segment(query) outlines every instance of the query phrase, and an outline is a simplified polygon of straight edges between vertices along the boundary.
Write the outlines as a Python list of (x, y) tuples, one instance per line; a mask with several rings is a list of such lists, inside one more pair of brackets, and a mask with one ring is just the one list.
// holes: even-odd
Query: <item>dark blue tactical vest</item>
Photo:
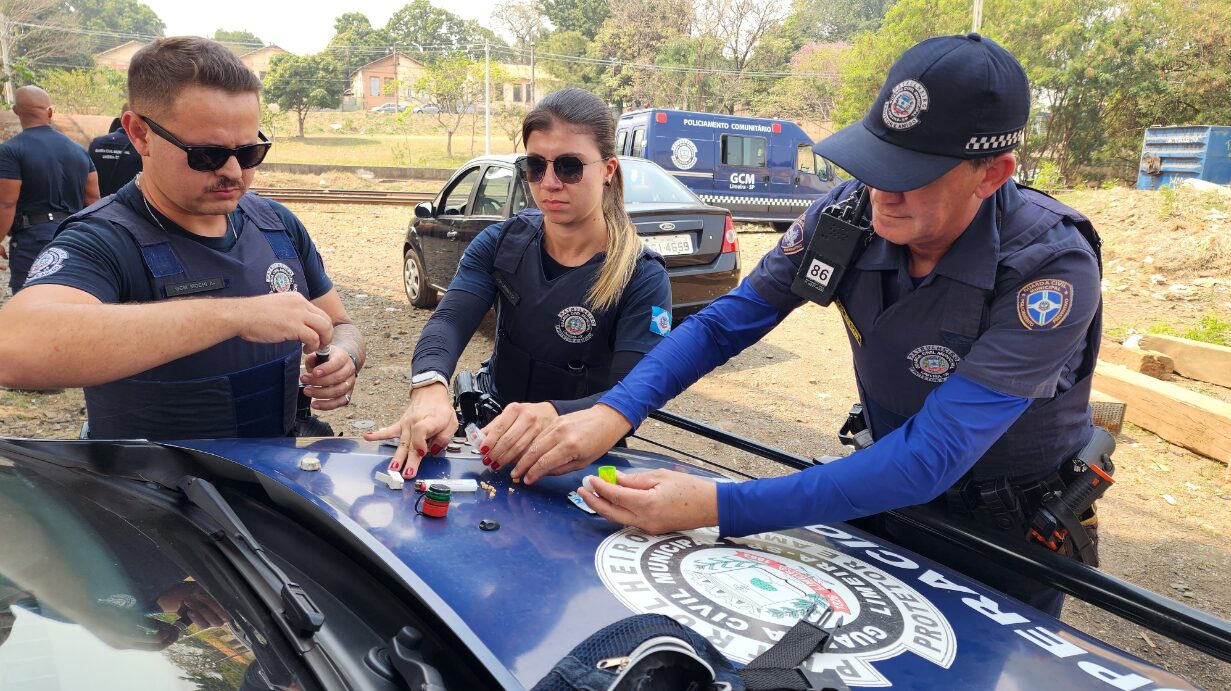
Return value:
[[(501, 224), (495, 255), (493, 277), (498, 287), (496, 343), (488, 365), (497, 399), (502, 403), (572, 400), (604, 391), (614, 384), (610, 370), (619, 311), (613, 308), (596, 314), (586, 306), (586, 297), (603, 264), (593, 260), (550, 281), (545, 278), (541, 252), (543, 216), (538, 210), (527, 210)], [(661, 260), (655, 255), (644, 251), (639, 261)]]
[[(884, 308), (884, 284), (881, 270), (854, 270), (839, 292), (840, 307), (855, 330), (847, 329), (854, 357), (856, 377), (867, 420), (875, 439), (882, 438), (922, 408), (925, 397), (942, 382), (953, 365), (948, 350), (963, 359), (989, 324), (993, 292), (935, 273), (928, 282)], [(1087, 331), (1084, 353), (1079, 367), (1062, 377), (1053, 397), (1034, 399), (1028, 409), (970, 470), (975, 480), (1002, 478), (1025, 483), (1046, 477), (1087, 443), (1093, 430), (1088, 401), (1100, 338), (1102, 309), (1101, 304)], [(1000, 244), (996, 285), (1007, 272), (1029, 276), (1050, 254), (1014, 254), (1065, 219), (1075, 226), (1098, 256), (1098, 239), (1088, 219), (1041, 193), (1009, 184), (989, 202), (997, 206), (990, 213), (999, 230)], [(904, 365), (904, 356), (914, 361), (923, 377)], [(927, 353), (914, 351), (935, 348), (934, 362)], [(936, 375), (929, 380), (929, 366)], [(855, 263), (857, 269), (868, 254)], [(878, 237), (873, 243), (886, 243)]]
[[(85, 388), (90, 439), (168, 439), (284, 436), (293, 428), (301, 348), (299, 341), (263, 345), (235, 338), (119, 381)], [(191, 239), (166, 232), (147, 217), (109, 196), (64, 223), (85, 217), (105, 219), (126, 230), (138, 244), (157, 301), (185, 297), (246, 297), (296, 290), (308, 298), (303, 267), (281, 218), (270, 205), (257, 195), (247, 194), (239, 200), (242, 222), (236, 243), (227, 252), (215, 250)]]

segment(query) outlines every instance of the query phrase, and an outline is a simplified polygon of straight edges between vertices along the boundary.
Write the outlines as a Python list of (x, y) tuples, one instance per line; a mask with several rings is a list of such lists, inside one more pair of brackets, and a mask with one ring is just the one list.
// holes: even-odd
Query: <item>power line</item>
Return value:
[[(546, 61), (614, 68), (618, 67), (681, 74), (720, 75), (773, 79), (789, 77), (825, 79), (837, 78), (840, 74), (834, 71), (820, 72), (803, 72), (748, 70), (714, 67), (702, 67), (635, 62), (611, 58), (573, 55), (536, 51), (538, 58)], [(396, 43), (386, 48), (362, 46), (331, 45), (320, 51), (332, 54), (347, 53), (358, 55), (370, 55), (377, 59), (392, 52), (441, 54), (451, 52), (478, 51), (484, 47), (483, 43), (406, 45)], [(14, 26), (91, 36), (151, 41), (162, 37), (150, 35), (106, 31), (20, 22), (13, 22)], [(504, 46), (492, 46), (492, 51), (524, 59), (526, 51)], [(249, 46), (255, 50), (266, 46), (254, 43), (225, 42), (232, 45)]]

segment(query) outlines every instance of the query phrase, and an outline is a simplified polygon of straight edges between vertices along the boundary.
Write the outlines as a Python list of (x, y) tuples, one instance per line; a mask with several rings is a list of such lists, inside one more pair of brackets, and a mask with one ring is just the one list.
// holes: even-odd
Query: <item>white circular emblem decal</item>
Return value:
[(558, 335), (564, 340), (570, 343), (582, 343), (587, 341), (592, 337), (596, 322), (594, 315), (586, 308), (578, 306), (567, 307), (559, 313), (556, 328)]
[(685, 170), (691, 169), (697, 162), (697, 146), (691, 140), (684, 138), (680, 138), (673, 143), (671, 149), (671, 159), (673, 163), (677, 168)]
[(720, 540), (715, 529), (651, 536), (629, 527), (608, 537), (596, 551), (596, 566), (607, 589), (635, 612), (665, 614), (702, 634), (729, 658), (746, 664), (777, 641), (815, 604), (826, 602), (835, 611), (840, 626), (823, 655), (813, 655), (807, 663), (813, 671), (834, 670), (851, 686), (890, 686), (890, 682), (869, 663), (910, 652), (946, 669), (956, 656), (956, 638), (949, 623), (939, 609), (903, 581), (868, 563), (829, 547), (822, 526), (811, 528)]
[(939, 345), (924, 345), (913, 350), (906, 356), (911, 365), (911, 370), (914, 375), (929, 382), (943, 382), (956, 367), (961, 358), (956, 352), (947, 347)]
[(904, 80), (893, 87), (889, 97), (884, 104), (882, 113), (884, 124), (894, 130), (906, 130), (918, 124), (920, 113), (929, 109), (929, 96), (927, 90), (920, 82), (913, 80)]
[(266, 280), (270, 288), (270, 293), (284, 293), (297, 290), (294, 271), (288, 266), (280, 262), (276, 262), (268, 267), (266, 274)]
[(33, 263), (26, 278), (27, 282), (55, 274), (63, 268), (64, 261), (69, 257), (66, 250), (56, 247), (52, 247), (39, 254)]

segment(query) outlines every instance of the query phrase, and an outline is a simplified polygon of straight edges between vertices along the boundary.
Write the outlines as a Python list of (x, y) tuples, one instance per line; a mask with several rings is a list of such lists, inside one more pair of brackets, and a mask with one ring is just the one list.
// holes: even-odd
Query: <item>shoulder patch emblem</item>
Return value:
[(914, 349), (907, 356), (912, 374), (926, 381), (942, 384), (956, 367), (961, 358), (954, 350), (942, 345), (925, 345)]
[(653, 305), (649, 328), (650, 331), (661, 336), (665, 336), (670, 333), (672, 326), (672, 314), (670, 310)]
[(1071, 310), (1073, 299), (1072, 285), (1065, 281), (1050, 278), (1033, 281), (1019, 290), (1017, 304), (1019, 319), (1026, 329), (1033, 330), (1054, 329), (1066, 319)]
[(790, 226), (780, 239), (780, 244), (783, 254), (790, 255), (797, 253), (803, 249), (803, 231), (804, 215), (800, 215)]
[(283, 263), (279, 262), (275, 262), (268, 267), (266, 274), (266, 280), (270, 288), (270, 293), (285, 293), (297, 290), (294, 271), (290, 267)]
[(54, 274), (62, 269), (65, 261), (69, 256), (67, 251), (58, 247), (53, 247), (45, 250), (35, 259), (27, 276), (27, 282), (33, 280), (40, 279)]
[(556, 326), (556, 333), (567, 342), (577, 344), (586, 342), (593, 336), (593, 332), (596, 326), (596, 320), (592, 312), (582, 306), (574, 306), (563, 309), (558, 315), (558, 322)]

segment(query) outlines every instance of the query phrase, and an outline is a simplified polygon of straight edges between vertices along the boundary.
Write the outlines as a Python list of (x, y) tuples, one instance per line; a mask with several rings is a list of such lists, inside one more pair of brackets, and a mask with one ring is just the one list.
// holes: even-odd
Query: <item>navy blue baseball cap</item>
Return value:
[(873, 106), (862, 120), (844, 128), (813, 146), (815, 151), (851, 173), (855, 178), (876, 189), (899, 192), (917, 189), (941, 177), (962, 161), (1010, 151), (1022, 142), (1030, 105), (1029, 83), (1023, 67), (1009, 52), (992, 40), (973, 33), (930, 38), (909, 49), (895, 62)]

